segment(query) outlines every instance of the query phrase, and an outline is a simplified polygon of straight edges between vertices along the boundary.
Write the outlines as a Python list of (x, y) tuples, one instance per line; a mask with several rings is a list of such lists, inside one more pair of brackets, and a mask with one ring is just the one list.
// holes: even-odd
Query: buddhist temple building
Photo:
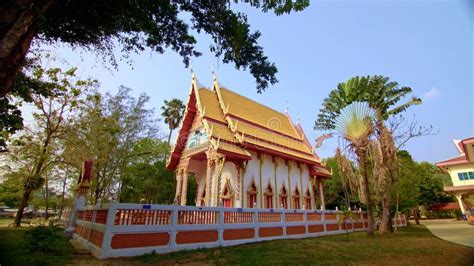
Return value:
[[(474, 216), (474, 137), (461, 140), (453, 140), (455, 146), (459, 154), (458, 156), (435, 164), (442, 170), (450, 175), (453, 186), (444, 187), (444, 191), (455, 196), (458, 201), (460, 207), (463, 214), (467, 216)], [(472, 210), (472, 214), (470, 210)]]
[[(324, 180), (330, 178), (331, 174), (320, 159), (314, 152), (299, 123), (294, 123), (288, 114), (276, 111), (221, 86), (215, 75), (211, 89), (199, 85), (193, 73), (189, 97), (184, 114), (175, 143), (167, 162), (167, 169), (176, 173), (176, 188), (175, 203), (182, 205), (215, 206), (249, 208), (324, 209)], [(187, 202), (189, 182), (195, 182), (196, 191), (193, 197), (195, 202)]]

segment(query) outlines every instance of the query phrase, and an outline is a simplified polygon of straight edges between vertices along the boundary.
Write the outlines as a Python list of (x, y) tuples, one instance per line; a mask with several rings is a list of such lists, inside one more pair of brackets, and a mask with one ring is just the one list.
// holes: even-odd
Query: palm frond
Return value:
[(373, 122), (375, 118), (375, 113), (373, 109), (369, 107), (368, 103), (362, 102), (354, 102), (341, 110), (340, 114), (336, 117), (335, 122), (335, 130), (341, 134), (345, 138), (352, 142), (356, 142), (366, 138), (370, 135), (373, 129)]

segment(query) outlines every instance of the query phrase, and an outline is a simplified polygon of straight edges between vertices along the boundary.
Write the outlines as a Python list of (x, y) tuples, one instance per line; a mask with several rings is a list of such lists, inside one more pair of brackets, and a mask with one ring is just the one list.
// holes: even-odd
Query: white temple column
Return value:
[(205, 186), (205, 205), (207, 206), (211, 206), (211, 197), (212, 191), (211, 189), (212, 185), (211, 181), (212, 175), (212, 169), (213, 163), (212, 161), (208, 156), (207, 161), (206, 175)]
[(188, 179), (188, 173), (187, 169), (184, 169), (182, 172), (181, 179), (182, 177), (182, 188), (181, 201), (181, 205), (185, 206), (186, 205), (187, 195)]
[(175, 199), (178, 200), (177, 204), (180, 204), (181, 198), (181, 171), (179, 168), (176, 172), (176, 188)]
[(318, 179), (318, 182), (320, 195), (321, 209), (324, 210), (325, 210), (325, 205), (324, 190), (324, 186), (321, 180)]
[(463, 215), (467, 215), (463, 202), (462, 198), (462, 194), (458, 195), (457, 193), (455, 196), (458, 201), (461, 211)]

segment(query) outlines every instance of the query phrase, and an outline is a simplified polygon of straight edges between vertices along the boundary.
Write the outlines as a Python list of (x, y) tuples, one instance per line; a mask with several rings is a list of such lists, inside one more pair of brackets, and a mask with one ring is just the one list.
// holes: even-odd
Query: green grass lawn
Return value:
[[(346, 265), (350, 264), (365, 265), (369, 264), (374, 265), (472, 265), (474, 261), (474, 249), (455, 244), (436, 238), (423, 226), (412, 226), (401, 229), (393, 234), (384, 236), (378, 235), (372, 238), (367, 238), (364, 232), (345, 235), (311, 238), (295, 240), (280, 240), (222, 248), (206, 249), (165, 254), (145, 255), (140, 257), (115, 259), (100, 261), (89, 255), (73, 255), (70, 244), (66, 241), (61, 244), (65, 247), (60, 253), (49, 255), (45, 264), (56, 265), (72, 264), (77, 265), (127, 265), (160, 264), (164, 265), (185, 264), (249, 264), (253, 265), (266, 264), (313, 264)], [(0, 265), (20, 265), (31, 264), (31, 256), (21, 240), (25, 229), (5, 228), (0, 228)]]
[(474, 261), (474, 248), (467, 247), (455, 244), (436, 238), (423, 226), (412, 226), (402, 229), (393, 234), (384, 236), (378, 235), (372, 238), (368, 238), (365, 233), (311, 238), (294, 240), (281, 240), (221, 248), (181, 252), (163, 255), (147, 255), (131, 259), (140, 262), (156, 264), (173, 264), (177, 263), (204, 264), (250, 264), (254, 265), (267, 264), (314, 264), (345, 265), (349, 264), (394, 265), (472, 265)]
[[(44, 218), (33, 218), (27, 219), (25, 218), (21, 221), (23, 221), (22, 226), (25, 227), (32, 226), (36, 226), (41, 224), (45, 224), (49, 223), (47, 221), (45, 222)], [(12, 226), (14, 222), (14, 218), (0, 218), (0, 227), (3, 227)]]

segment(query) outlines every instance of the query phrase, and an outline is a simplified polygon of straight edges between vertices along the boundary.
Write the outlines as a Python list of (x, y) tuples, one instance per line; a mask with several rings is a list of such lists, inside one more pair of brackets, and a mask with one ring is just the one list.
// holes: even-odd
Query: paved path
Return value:
[(459, 221), (447, 219), (442, 220), (419, 220), (424, 225), (436, 236), (442, 239), (459, 244), (467, 246), (474, 247), (474, 226), (470, 225), (465, 221)]

